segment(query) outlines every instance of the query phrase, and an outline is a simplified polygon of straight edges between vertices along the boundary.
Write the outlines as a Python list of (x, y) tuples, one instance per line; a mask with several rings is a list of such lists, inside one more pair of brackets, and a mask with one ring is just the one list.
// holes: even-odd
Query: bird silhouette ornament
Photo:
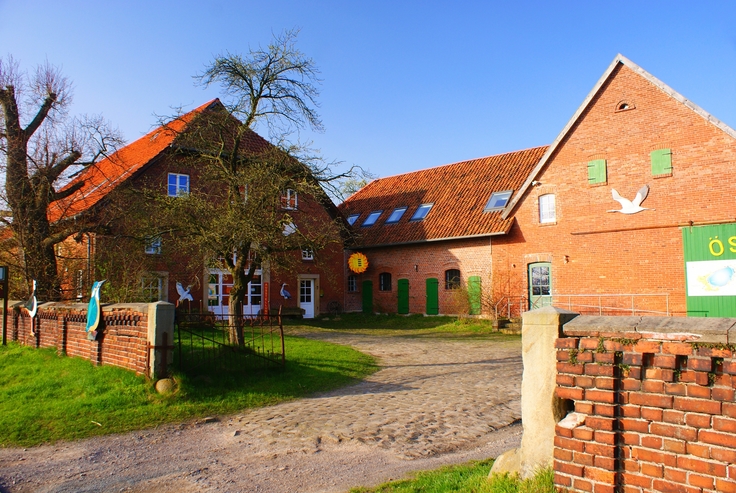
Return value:
[(283, 298), (288, 300), (289, 299), (291, 298), (291, 294), (286, 289), (287, 283), (284, 283), (281, 285), (280, 294)]
[(179, 298), (176, 304), (177, 306), (186, 300), (193, 301), (193, 298), (190, 292), (192, 285), (188, 285), (186, 289), (182, 286), (181, 282), (176, 282), (176, 288), (179, 295)]
[(38, 308), (38, 304), (36, 296), (36, 282), (35, 278), (32, 282), (33, 287), (29, 299), (25, 302), (23, 306), (26, 310), (31, 320), (31, 336), (35, 336), (35, 317), (37, 313)]
[(622, 197), (615, 189), (611, 188), (613, 199), (621, 204), (621, 210), (609, 210), (606, 212), (619, 212), (625, 214), (633, 214), (645, 210), (656, 210), (647, 208), (641, 206), (641, 204), (646, 198), (649, 191), (649, 185), (645, 185), (639, 189), (634, 199), (630, 200)]
[(103, 280), (101, 281), (97, 281), (93, 283), (90, 299), (88, 307), (86, 330), (88, 340), (95, 340), (99, 333), (98, 329), (101, 318), (101, 309), (99, 297), (101, 287), (107, 280)]

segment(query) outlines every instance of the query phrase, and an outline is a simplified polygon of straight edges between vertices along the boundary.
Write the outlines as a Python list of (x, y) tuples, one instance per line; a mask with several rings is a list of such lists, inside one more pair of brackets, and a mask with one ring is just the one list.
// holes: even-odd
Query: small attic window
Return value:
[(417, 209), (409, 221), (419, 221), (424, 219), (428, 214), (433, 205), (434, 204), (421, 204)]
[(385, 224), (391, 224), (396, 223), (400, 220), (407, 208), (406, 206), (402, 206), (404, 207), (399, 207), (394, 209), (389, 217), (386, 219)]
[(352, 214), (347, 217), (347, 220), (348, 224), (352, 226), (356, 221), (360, 215), (359, 213), (357, 214)]
[(495, 192), (492, 194), (485, 207), (483, 212), (492, 212), (501, 210), (505, 208), (514, 190), (506, 190), (508, 191)]
[(617, 103), (615, 112), (625, 111), (633, 109), (635, 109), (635, 105), (631, 102), (630, 101), (622, 100)]
[(374, 211), (370, 213), (362, 224), (363, 227), (371, 226), (376, 223), (377, 219), (379, 218), (383, 211), (384, 210), (377, 210), (379, 211)]

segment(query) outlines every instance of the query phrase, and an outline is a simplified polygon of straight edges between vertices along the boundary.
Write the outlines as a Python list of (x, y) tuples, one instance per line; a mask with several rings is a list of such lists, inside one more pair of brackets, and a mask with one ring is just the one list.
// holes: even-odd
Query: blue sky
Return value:
[(143, 135), (158, 121), (155, 115), (172, 114), (174, 106), (191, 109), (220, 94), (194, 86), (192, 76), (218, 53), (246, 53), (249, 46), (266, 45), (274, 32), (300, 27), (298, 47), (314, 59), (321, 71), (320, 111), (326, 132), (301, 138), (312, 141), (326, 159), (363, 166), (379, 177), (551, 143), (618, 52), (624, 55), (727, 124), (736, 128), (736, 2), (730, 1), (487, 1), (280, 1), (76, 1), (0, 0), (0, 56), (13, 55), (26, 70), (46, 60), (59, 67), (75, 83), (73, 113), (101, 114), (120, 128), (128, 142)]

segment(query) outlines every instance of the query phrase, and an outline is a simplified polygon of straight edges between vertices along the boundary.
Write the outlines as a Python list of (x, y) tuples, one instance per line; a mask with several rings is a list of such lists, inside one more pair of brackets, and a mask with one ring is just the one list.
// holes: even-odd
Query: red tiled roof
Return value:
[[(547, 145), (525, 150), (465, 161), (457, 163), (375, 180), (364, 187), (339, 206), (344, 215), (361, 214), (353, 226), (357, 247), (365, 247), (420, 242), (443, 239), (490, 235), (508, 233), (514, 218), (501, 219), (501, 212), (482, 212), (493, 192), (512, 190), (517, 192), (546, 150)], [(434, 204), (425, 219), (418, 221), (409, 221), (420, 204)], [(397, 224), (384, 224), (386, 220), (394, 209), (403, 206), (409, 207)], [(371, 211), (384, 211), (373, 226), (364, 227), (360, 226)]]
[(163, 126), (159, 127), (142, 137), (117, 151), (108, 157), (83, 170), (61, 189), (65, 190), (80, 182), (84, 182), (83, 186), (68, 198), (52, 203), (48, 212), (49, 220), (53, 222), (64, 217), (71, 217), (92, 207), (124, 181), (132, 176), (153, 159), (170, 146), (179, 134), (192, 120), (197, 115), (219, 103), (218, 98), (206, 103)]

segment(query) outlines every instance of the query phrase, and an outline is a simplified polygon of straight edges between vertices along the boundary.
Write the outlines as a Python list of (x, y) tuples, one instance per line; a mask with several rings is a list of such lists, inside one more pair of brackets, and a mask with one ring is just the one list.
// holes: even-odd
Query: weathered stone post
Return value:
[(532, 476), (538, 469), (551, 466), (553, 462), (555, 424), (563, 418), (566, 411), (562, 400), (555, 396), (556, 380), (556, 340), (562, 333), (562, 326), (577, 316), (576, 313), (550, 306), (523, 313), (522, 346), (523, 368), (521, 406), (523, 433), (520, 448), (509, 451), (500, 456), (494, 464), (491, 473), (518, 472), (523, 479)]
[(173, 362), (174, 326), (175, 305), (165, 302), (148, 303), (148, 343), (151, 348), (149, 355), (149, 376), (154, 379), (166, 376), (168, 372), (167, 366)]

